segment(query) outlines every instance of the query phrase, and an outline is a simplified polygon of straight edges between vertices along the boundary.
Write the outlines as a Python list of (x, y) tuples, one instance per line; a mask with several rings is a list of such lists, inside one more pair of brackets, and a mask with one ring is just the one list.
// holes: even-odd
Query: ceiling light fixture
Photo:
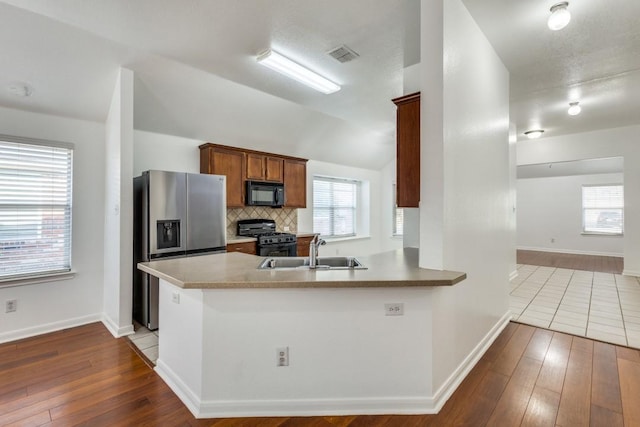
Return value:
[(330, 94), (340, 90), (341, 87), (327, 79), (272, 50), (268, 49), (257, 57), (257, 61), (262, 65), (266, 66), (314, 89), (326, 94)]
[(581, 110), (581, 108), (578, 101), (575, 102), (570, 102), (569, 104), (570, 106), (567, 112), (568, 112), (569, 115), (574, 116), (580, 114)]
[(524, 132), (524, 136), (525, 135), (530, 139), (536, 139), (540, 137), (544, 132), (544, 130), (538, 129), (536, 130), (531, 130)]
[(571, 15), (567, 8), (569, 4), (568, 2), (561, 2), (554, 5), (550, 8), (551, 14), (547, 22), (549, 29), (555, 31), (563, 29), (570, 21)]

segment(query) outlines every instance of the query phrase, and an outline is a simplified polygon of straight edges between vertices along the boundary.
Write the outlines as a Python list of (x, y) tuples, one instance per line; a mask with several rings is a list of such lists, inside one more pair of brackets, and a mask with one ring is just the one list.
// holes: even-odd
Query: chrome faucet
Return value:
[(315, 269), (317, 264), (317, 258), (319, 246), (326, 244), (326, 240), (322, 239), (316, 234), (310, 243), (309, 250), (309, 268)]

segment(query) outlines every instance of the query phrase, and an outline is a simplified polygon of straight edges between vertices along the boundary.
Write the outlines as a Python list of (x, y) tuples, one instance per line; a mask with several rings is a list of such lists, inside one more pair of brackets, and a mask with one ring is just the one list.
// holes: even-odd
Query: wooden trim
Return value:
[(420, 99), (421, 92), (414, 92), (416, 93), (409, 94), (396, 98), (392, 99), (392, 101), (395, 105), (399, 105), (408, 103), (413, 102), (417, 99)]
[(275, 156), (285, 159), (300, 161), (308, 162), (308, 159), (295, 157), (276, 153), (269, 152), (265, 152), (249, 149), (237, 147), (228, 146), (219, 144), (209, 143), (204, 143), (198, 147), (199, 149), (210, 148), (214, 148), (230, 150), (238, 151), (250, 154), (255, 154), (272, 157)]

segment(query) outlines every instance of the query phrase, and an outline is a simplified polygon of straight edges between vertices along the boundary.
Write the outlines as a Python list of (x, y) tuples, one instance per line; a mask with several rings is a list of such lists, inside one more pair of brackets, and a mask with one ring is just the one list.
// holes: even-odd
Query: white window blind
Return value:
[(583, 232), (587, 233), (610, 234), (623, 234), (624, 202), (623, 185), (606, 185), (588, 186), (582, 186)]
[(393, 236), (403, 236), (403, 224), (404, 220), (403, 215), (403, 208), (397, 207), (396, 200), (397, 193), (396, 192), (396, 184), (393, 184)]
[(71, 271), (71, 217), (72, 195), (72, 149), (67, 147), (49, 146), (38, 143), (16, 142), (0, 136), (0, 280), (18, 278)]
[(358, 182), (350, 180), (315, 176), (313, 182), (313, 227), (314, 233), (318, 233), (324, 237), (341, 237), (354, 236), (356, 233), (356, 207)]

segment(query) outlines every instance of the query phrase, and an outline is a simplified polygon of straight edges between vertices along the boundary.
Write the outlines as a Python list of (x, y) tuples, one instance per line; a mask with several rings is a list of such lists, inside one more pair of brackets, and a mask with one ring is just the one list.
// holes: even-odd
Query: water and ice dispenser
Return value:
[(178, 248), (181, 246), (180, 233), (181, 220), (157, 220), (157, 249), (163, 249)]

